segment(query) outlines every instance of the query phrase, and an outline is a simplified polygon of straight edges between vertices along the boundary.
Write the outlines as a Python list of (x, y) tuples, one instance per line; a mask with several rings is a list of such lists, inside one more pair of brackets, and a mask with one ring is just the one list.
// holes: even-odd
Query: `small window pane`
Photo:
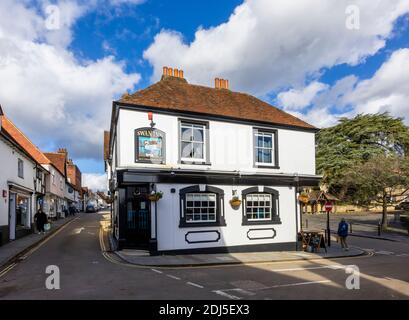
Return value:
[(204, 144), (202, 143), (193, 143), (193, 158), (198, 159), (203, 159), (204, 151), (203, 153)]
[(188, 142), (182, 142), (182, 158), (192, 158), (193, 156), (193, 150), (192, 143)]
[(183, 127), (181, 129), (181, 139), (184, 141), (191, 141), (192, 135), (192, 130), (191, 128)]
[(197, 128), (193, 129), (193, 141), (198, 142), (204, 142), (204, 135), (203, 128), (199, 129), (195, 129)]

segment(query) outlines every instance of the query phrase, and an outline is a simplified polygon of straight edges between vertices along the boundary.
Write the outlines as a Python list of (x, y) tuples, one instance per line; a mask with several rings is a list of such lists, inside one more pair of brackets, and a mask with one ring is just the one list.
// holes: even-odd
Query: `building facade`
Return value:
[(152, 253), (256, 251), (261, 250), (295, 250), (298, 230), (300, 226), (298, 196), (300, 187), (318, 185), (320, 177), (315, 175), (315, 128), (308, 124), (249, 95), (230, 91), (226, 80), (216, 79), (214, 88), (188, 84), (179, 71), (165, 68), (161, 81), (131, 95), (124, 95), (122, 99), (113, 103), (111, 128), (105, 154), (110, 193), (113, 200), (113, 236), (120, 249), (126, 247), (146, 248)]

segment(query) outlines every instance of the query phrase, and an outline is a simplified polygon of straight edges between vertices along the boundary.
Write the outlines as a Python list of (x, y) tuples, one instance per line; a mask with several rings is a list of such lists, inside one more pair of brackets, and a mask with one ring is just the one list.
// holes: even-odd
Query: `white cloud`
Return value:
[[(370, 113), (389, 112), (392, 116), (405, 118), (405, 122), (409, 125), (409, 48), (404, 48), (396, 51), (386, 60), (371, 78), (360, 81), (354, 76), (348, 76), (337, 81), (332, 87), (328, 87), (324, 90), (316, 92), (315, 96), (310, 99), (311, 107), (307, 106), (303, 108), (292, 109), (291, 106), (292, 99), (288, 104), (282, 103), (283, 109), (319, 127), (326, 127), (335, 124), (339, 117), (352, 117), (360, 113)], [(294, 90), (280, 93), (277, 97), (292, 97)], [(308, 89), (310, 85), (295, 92), (300, 94)]]
[(107, 191), (107, 178), (106, 174), (86, 173), (82, 175), (82, 184), (84, 187), (88, 187), (90, 189), (95, 192), (98, 191), (103, 191), (103, 192)]
[[(11, 0), (1, 0), (0, 8), (0, 101), (6, 114), (36, 142), (57, 147), (67, 147), (74, 158), (88, 158), (101, 159), (103, 130), (109, 127), (111, 104), (113, 98), (134, 87), (140, 78), (140, 74), (127, 74), (124, 70), (124, 64), (109, 56), (99, 60), (82, 62), (78, 61), (70, 51), (65, 47), (72, 38), (64, 32), (66, 39), (57, 43), (54, 37), (49, 36), (51, 32), (44, 27), (44, 17), (37, 10)], [(69, 31), (82, 9), (74, 9), (76, 2), (60, 1), (69, 12), (63, 23), (64, 28)]]
[(307, 86), (301, 89), (290, 89), (289, 91), (283, 92), (278, 94), (277, 98), (280, 106), (285, 106), (286, 109), (291, 110), (298, 110), (303, 109), (311, 104), (312, 99), (321, 91), (325, 90), (329, 86), (325, 84), (317, 81), (314, 81)]
[[(229, 79), (233, 89), (249, 91), (254, 94), (261, 95), (288, 87), (301, 87), (307, 78), (313, 77), (325, 68), (344, 63), (354, 65), (360, 63), (366, 57), (374, 54), (385, 45), (385, 39), (391, 36), (394, 23), (398, 17), (409, 11), (409, 1), (405, 0), (383, 1), (317, 0), (313, 2), (309, 0), (290, 1), (286, 0), (246, 0), (243, 4), (237, 7), (226, 23), (207, 29), (199, 28), (192, 43), (186, 43), (181, 34), (171, 30), (163, 30), (157, 34), (153, 43), (144, 53), (144, 57), (154, 66), (153, 81), (160, 78), (162, 67), (167, 65), (184, 69), (186, 77), (191, 82), (211, 85), (214, 77), (220, 76)], [(345, 27), (346, 18), (345, 9), (353, 3), (360, 8), (360, 30), (350, 30)]]

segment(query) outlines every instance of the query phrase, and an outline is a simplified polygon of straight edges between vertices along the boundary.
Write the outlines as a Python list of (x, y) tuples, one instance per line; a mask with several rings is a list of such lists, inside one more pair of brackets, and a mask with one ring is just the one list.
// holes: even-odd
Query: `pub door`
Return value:
[(126, 240), (128, 245), (134, 247), (143, 249), (147, 249), (148, 247), (151, 234), (150, 225), (150, 203), (148, 199), (144, 196), (139, 196), (137, 195), (133, 197), (132, 201), (128, 202), (127, 227), (127, 231)]

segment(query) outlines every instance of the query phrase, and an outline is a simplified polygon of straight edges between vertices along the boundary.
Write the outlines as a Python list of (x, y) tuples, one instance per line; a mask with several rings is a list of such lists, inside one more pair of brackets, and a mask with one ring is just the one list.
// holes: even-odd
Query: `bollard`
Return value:
[(381, 236), (381, 221), (379, 221), (378, 224), (378, 236)]
[(354, 232), (353, 231), (352, 226), (352, 222), (350, 222), (350, 233)]
[(306, 229), (308, 229), (308, 219), (306, 219)]

